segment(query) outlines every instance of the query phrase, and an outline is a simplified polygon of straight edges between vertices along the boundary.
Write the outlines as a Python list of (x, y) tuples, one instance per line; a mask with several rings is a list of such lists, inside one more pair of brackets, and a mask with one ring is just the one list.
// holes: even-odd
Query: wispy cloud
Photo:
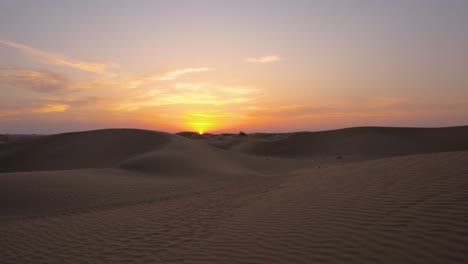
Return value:
[[(254, 107), (248, 116), (257, 117), (263, 117), (283, 119), (288, 118), (327, 117), (354, 117), (358, 116), (363, 117), (370, 117), (399, 115), (410, 112), (406, 103), (408, 102), (407, 98), (395, 97), (371, 97), (360, 100), (359, 102), (352, 102), (328, 105), (303, 105), (299, 104), (289, 105), (278, 105), (267, 107)], [(396, 110), (395, 107), (399, 107)]]
[(10, 67), (0, 68), (0, 80), (7, 84), (18, 88), (32, 90), (37, 92), (41, 92), (45, 93), (54, 92), (60, 90), (68, 89), (71, 85), (71, 81), (63, 74), (46, 71), (40, 71), (30, 70)]
[(169, 105), (200, 105), (221, 106), (231, 104), (242, 103), (252, 101), (256, 99), (255, 94), (258, 93), (257, 89), (249, 87), (231, 86), (219, 85), (208, 83), (176, 83), (170, 86), (162, 88), (154, 88), (142, 91), (136, 96), (128, 98), (126, 103), (120, 101), (115, 110), (126, 110), (131, 111), (147, 107)]
[(67, 75), (55, 72), (43, 70), (33, 70), (14, 67), (0, 67), (0, 81), (12, 87), (29, 90), (42, 93), (51, 93), (67, 91), (75, 91), (92, 89), (105, 86), (114, 85), (117, 83), (113, 80), (104, 79), (102, 80), (96, 80), (88, 82), (76, 83), (69, 79)]
[(211, 71), (215, 69), (204, 67), (200, 67), (202, 68), (190, 68), (179, 70), (169, 72), (158, 77), (155, 77), (155, 80), (161, 81), (166, 80), (174, 80), (179, 76), (190, 73), (202, 72)]
[(67, 111), (70, 107), (70, 105), (63, 103), (45, 102), (41, 102), (32, 106), (24, 107), (19, 107), (3, 109), (0, 109), (0, 120), (4, 120), (12, 118), (15, 118), (19, 116), (34, 114), (41, 114), (54, 113), (63, 112)]
[(84, 109), (93, 111), (93, 112), (102, 110), (102, 106), (106, 103), (107, 98), (95, 97), (72, 98), (68, 97), (54, 97), (46, 96), (46, 97), (31, 101), (21, 101), (23, 102), (7, 105), (0, 105), (0, 120), (8, 120), (31, 115), (41, 115), (45, 114), (66, 112), (73, 109), (79, 111), (83, 111)]
[(102, 75), (108, 77), (114, 77), (117, 76), (113, 73), (108, 71), (109, 68), (119, 67), (119, 65), (114, 63), (90, 62), (72, 59), (60, 54), (53, 53), (45, 51), (21, 44), (5, 40), (0, 39), (0, 43), (14, 48), (22, 52), (29, 54), (38, 58), (42, 63), (49, 64), (59, 65), (77, 69), (84, 71), (91, 72)]
[(267, 56), (257, 57), (250, 57), (245, 59), (246, 62), (255, 63), (261, 63), (261, 64), (277, 62), (281, 60), (281, 57), (277, 55), (265, 55)]
[(60, 73), (44, 70), (34, 70), (15, 67), (0, 67), (0, 81), (2, 81), (6, 84), (13, 87), (44, 93), (52, 93), (56, 92), (88, 90), (103, 87), (110, 87), (124, 89), (132, 89), (146, 85), (158, 81), (166, 81), (175, 80), (179, 77), (186, 74), (215, 70), (211, 68), (190, 68), (158, 74), (131, 77), (126, 79), (116, 79), (100, 78), (86, 82), (76, 82), (69, 79), (67, 75)]
[(128, 85), (127, 84), (128, 88), (135, 88), (140, 86), (146, 83), (149, 83), (157, 81), (169, 81), (177, 79), (178, 77), (183, 75), (192, 73), (212, 71), (216, 69), (205, 67), (200, 67), (198, 68), (188, 68), (180, 70), (171, 71), (166, 73), (158, 74), (152, 74), (139, 77), (135, 77), (130, 79), (127, 81)]
[(67, 111), (70, 107), (69, 105), (65, 104), (56, 103), (52, 103), (50, 104), (46, 104), (40, 107), (31, 109), (32, 112), (37, 113), (43, 113), (62, 112)]
[(173, 89), (167, 90), (165, 94), (160, 94), (157, 96), (158, 100), (156, 102), (160, 104), (195, 104), (216, 105), (223, 105), (247, 102), (255, 99), (254, 95), (258, 90), (250, 87), (222, 85), (207, 83), (206, 84), (202, 83), (199, 84), (195, 83), (176, 83), (173, 87)]

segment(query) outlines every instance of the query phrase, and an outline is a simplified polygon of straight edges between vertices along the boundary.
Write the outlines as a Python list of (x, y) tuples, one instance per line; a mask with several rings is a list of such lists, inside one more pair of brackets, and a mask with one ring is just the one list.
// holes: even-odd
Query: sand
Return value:
[(468, 127), (431, 129), (389, 128), (356, 128), (312, 133), (258, 134), (241, 137), (234, 135), (213, 135), (198, 139), (192, 134), (175, 135), (159, 132), (125, 129), (115, 129), (71, 133), (42, 137), (32, 140), (1, 144), (0, 152), (0, 263), (406, 263), (462, 263), (468, 261), (468, 139)]

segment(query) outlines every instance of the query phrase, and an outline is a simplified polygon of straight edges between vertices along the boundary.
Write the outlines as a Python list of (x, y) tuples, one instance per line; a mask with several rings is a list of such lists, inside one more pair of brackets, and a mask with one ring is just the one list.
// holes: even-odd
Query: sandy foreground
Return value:
[(0, 263), (464, 263), (468, 262), (468, 127), (425, 129), (368, 127), (309, 133), (234, 135), (208, 135), (201, 137), (189, 133), (178, 135), (141, 130), (117, 129), (70, 133), (43, 137), (0, 145)]

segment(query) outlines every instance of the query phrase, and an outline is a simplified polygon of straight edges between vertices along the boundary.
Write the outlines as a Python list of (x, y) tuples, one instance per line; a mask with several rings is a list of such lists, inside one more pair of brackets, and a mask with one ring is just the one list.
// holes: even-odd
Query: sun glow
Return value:
[(198, 112), (194, 112), (196, 113), (191, 113), (184, 115), (184, 126), (189, 129), (193, 131), (197, 131), (200, 135), (204, 134), (207, 130), (212, 130), (219, 129), (222, 125), (223, 123), (219, 116), (215, 114), (204, 113)]
[(201, 136), (206, 130), (214, 129), (212, 128), (216, 127), (216, 124), (208, 121), (194, 121), (192, 122), (188, 122), (187, 125), (191, 130), (198, 131), (198, 132)]

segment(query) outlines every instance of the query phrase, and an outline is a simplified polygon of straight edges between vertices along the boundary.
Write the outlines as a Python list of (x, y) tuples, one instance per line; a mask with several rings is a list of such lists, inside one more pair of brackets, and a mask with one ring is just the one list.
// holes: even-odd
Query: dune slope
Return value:
[[(179, 136), (161, 132), (131, 129), (107, 129), (102, 130), (68, 133), (48, 136), (30, 140), (5, 145), (0, 150), (0, 172), (22, 172), (101, 168), (119, 168), (153, 175), (166, 176), (183, 176), (187, 177), (200, 176), (215, 176), (232, 175), (243, 176), (275, 171), (281, 172), (295, 167), (302, 162), (279, 160), (271, 160), (218, 149), (199, 142)], [(303, 161), (301, 166), (308, 166)]]
[[(7, 217), (0, 218), (0, 254), (4, 263), (57, 263), (66, 260), (70, 262), (115, 263), (376, 263), (462, 263), (468, 261), (468, 254), (465, 247), (468, 242), (468, 166), (468, 152), (448, 152), (446, 153), (415, 155), (303, 170), (269, 177), (224, 177), (220, 178), (178, 177), (157, 177), (128, 170), (82, 170), (74, 171), (6, 173), (0, 174), (2, 208), (12, 208)], [(36, 215), (34, 209), (45, 203), (53, 204)]]
[(468, 253), (465, 248), (468, 242), (468, 170), (468, 151), (399, 157), (312, 170), (288, 178), (275, 189), (262, 194), (261, 198), (238, 209), (233, 216), (222, 223), (214, 235), (200, 243), (187, 257), (190, 263), (217, 263), (226, 261), (232, 263), (442, 263), (465, 263), (468, 259)]
[(162, 147), (169, 142), (172, 135), (166, 133), (132, 129), (107, 129), (101, 130), (69, 133), (47, 136), (32, 140), (10, 144), (0, 149), (0, 172), (52, 170), (91, 168), (102, 168), (115, 166), (122, 161), (135, 155), (155, 150)]
[[(436, 128), (408, 128), (362, 127), (316, 132), (298, 132), (289, 134), (277, 135), (253, 135), (239, 144), (234, 144), (231, 149), (248, 154), (267, 156), (290, 157), (345, 156), (376, 157), (383, 157), (436, 152), (455, 151), (468, 150), (468, 126), (460, 127)], [(216, 146), (216, 141), (212, 143)]]

